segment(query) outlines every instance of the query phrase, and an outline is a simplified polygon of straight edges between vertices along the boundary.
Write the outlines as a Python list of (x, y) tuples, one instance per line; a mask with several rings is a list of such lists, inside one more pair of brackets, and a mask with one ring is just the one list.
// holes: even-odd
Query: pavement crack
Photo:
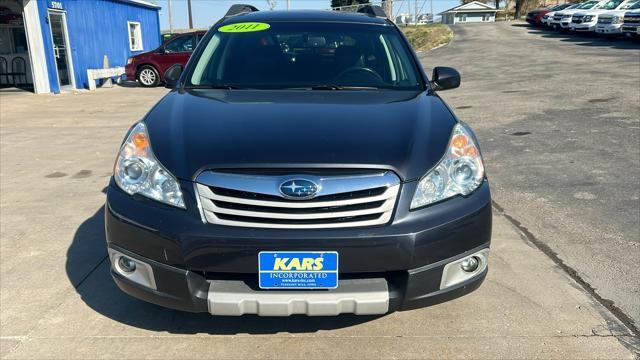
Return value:
[[(556, 252), (543, 242), (535, 237), (522, 223), (506, 213), (505, 209), (496, 202), (492, 200), (492, 204), (494, 208), (498, 213), (506, 218), (515, 228), (519, 230), (523, 237), (546, 255), (588, 293), (595, 300), (604, 307), (632, 333), (637, 339), (640, 339), (640, 329), (636, 327), (630, 317), (625, 314), (620, 308), (615, 305), (613, 301), (605, 298), (598, 294), (592, 286), (579, 275), (577, 271), (563, 261)], [(635, 347), (640, 345), (640, 340), (639, 344), (635, 345), (624, 342), (622, 343)], [(611, 335), (619, 338), (624, 335)], [(594, 334), (588, 336), (604, 336)]]
[(74, 288), (77, 290), (85, 281), (87, 279), (103, 264), (108, 257), (109, 256), (105, 256), (85, 275), (77, 284), (73, 284)]

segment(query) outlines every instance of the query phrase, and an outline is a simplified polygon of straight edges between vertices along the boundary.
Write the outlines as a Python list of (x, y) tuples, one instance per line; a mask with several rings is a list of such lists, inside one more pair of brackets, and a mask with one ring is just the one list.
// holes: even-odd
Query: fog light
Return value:
[(475, 271), (478, 267), (480, 261), (477, 256), (472, 256), (472, 257), (465, 259), (461, 264), (461, 268), (466, 272), (471, 272)]
[(123, 256), (121, 256), (118, 260), (118, 265), (121, 270), (126, 273), (131, 273), (135, 271), (136, 269), (136, 263), (131, 259), (127, 257)]

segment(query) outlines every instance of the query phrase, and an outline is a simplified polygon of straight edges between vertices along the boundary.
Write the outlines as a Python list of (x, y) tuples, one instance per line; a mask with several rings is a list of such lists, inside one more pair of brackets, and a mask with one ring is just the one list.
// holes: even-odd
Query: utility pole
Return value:
[(418, 23), (418, 0), (415, 0), (415, 6), (414, 25), (417, 25)]
[(291, 0), (287, 0), (287, 11), (291, 10), (290, 9), (291, 4)]
[(431, 18), (431, 22), (432, 24), (435, 23), (435, 16), (433, 12), (433, 0), (430, 0), (430, 8)]
[(192, 12), (191, 0), (187, 0), (188, 10), (189, 25), (189, 29), (193, 29), (193, 25)]
[(172, 16), (172, 0), (168, 0), (168, 8), (169, 26), (169, 32), (172, 33), (173, 33)]

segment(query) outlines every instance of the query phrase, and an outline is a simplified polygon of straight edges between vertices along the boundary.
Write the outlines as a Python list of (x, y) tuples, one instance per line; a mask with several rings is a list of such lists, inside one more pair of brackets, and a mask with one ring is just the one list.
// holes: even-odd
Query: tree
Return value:
[(332, 8), (348, 6), (369, 3), (369, 0), (331, 0), (331, 6)]
[(540, 1), (538, 0), (515, 0), (515, 19), (519, 19), (521, 15), (522, 14), (540, 5)]

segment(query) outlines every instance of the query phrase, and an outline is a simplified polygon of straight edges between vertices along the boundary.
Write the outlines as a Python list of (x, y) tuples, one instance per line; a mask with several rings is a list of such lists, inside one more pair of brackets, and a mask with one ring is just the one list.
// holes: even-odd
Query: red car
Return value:
[(197, 31), (188, 33), (178, 34), (171, 38), (158, 48), (149, 52), (139, 54), (128, 59), (126, 67), (125, 66), (127, 80), (137, 80), (142, 87), (153, 87), (157, 86), (164, 81), (164, 75), (166, 70), (174, 64), (186, 65), (193, 51), (206, 32), (204, 31)]
[(534, 26), (541, 26), (542, 22), (541, 21), (544, 15), (550, 12), (555, 11), (559, 11), (573, 4), (569, 3), (557, 5), (550, 8), (541, 8), (533, 10), (528, 13), (526, 17), (526, 21), (530, 24)]

